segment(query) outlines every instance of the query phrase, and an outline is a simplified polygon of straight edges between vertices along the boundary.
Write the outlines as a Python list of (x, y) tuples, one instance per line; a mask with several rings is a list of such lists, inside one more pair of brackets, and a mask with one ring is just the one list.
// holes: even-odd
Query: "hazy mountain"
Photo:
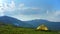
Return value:
[(35, 19), (37, 20), (26, 21), (24, 22), (31, 24), (36, 27), (40, 25), (40, 24), (44, 24), (48, 22), (49, 22), (51, 21), (40, 19)]
[(50, 30), (60, 30), (60, 22), (52, 22), (47, 20), (41, 19), (37, 19), (37, 20), (25, 21), (26, 22), (33, 25), (34, 27), (35, 28), (42, 24), (46, 25), (49, 29)]
[(0, 18), (0, 22), (4, 23), (5, 24), (12, 24), (16, 26), (23, 27), (33, 27), (33, 26), (29, 24), (17, 19), (12, 17), (6, 16), (1, 16)]
[(60, 22), (53, 22), (46, 20), (42, 19), (38, 19), (29, 21), (22, 21), (12, 17), (6, 16), (1, 16), (0, 19), (0, 23), (8, 24), (12, 24), (12, 25), (20, 27), (24, 27), (35, 28), (42, 24), (46, 25), (49, 29), (50, 30), (60, 30)]

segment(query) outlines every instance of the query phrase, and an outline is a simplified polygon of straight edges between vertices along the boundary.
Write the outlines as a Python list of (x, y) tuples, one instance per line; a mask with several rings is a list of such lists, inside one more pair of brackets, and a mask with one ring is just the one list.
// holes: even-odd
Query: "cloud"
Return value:
[[(27, 6), (23, 3), (18, 4), (18, 6), (15, 5), (17, 4), (13, 1), (10, 2), (12, 3), (5, 3), (7, 2), (3, 3), (0, 3), (0, 16), (6, 15), (14, 17), (21, 20), (26, 20), (24, 21), (28, 20), (41, 19), (46, 19), (52, 21), (60, 21), (59, 19), (60, 15), (60, 11), (56, 10), (58, 11), (51, 11), (53, 10), (51, 7), (48, 9), (47, 10), (45, 6), (44, 5), (45, 8), (41, 7), (40, 9), (40, 7), (36, 7), (32, 6), (31, 8), (31, 6)], [(43, 8), (43, 9), (42, 10), (42, 8)], [(52, 9), (52, 10), (51, 10), (51, 9)]]
[(18, 8), (20, 10), (29, 10), (27, 9), (35, 10), (39, 10), (41, 8), (31, 7), (26, 7), (24, 3), (23, 3), (19, 5)]
[(60, 15), (60, 11), (56, 11), (55, 13), (55, 17), (56, 16)]
[(25, 6), (23, 2), (22, 4), (19, 5), (19, 7), (24, 7)]
[(5, 14), (7, 11), (8, 13), (14, 11), (16, 7), (14, 1), (10, 1), (12, 2), (10, 4), (5, 2), (3, 3), (0, 2), (0, 16), (6, 15)]
[(9, 6), (11, 11), (12, 9), (14, 11), (16, 7), (14, 1), (13, 0)]
[(14, 11), (16, 7), (14, 1), (10, 1), (12, 2), (10, 4), (4, 3), (5, 12), (6, 11)]
[[(22, 3), (20, 5), (16, 6), (14, 1), (11, 1), (11, 3), (7, 3), (6, 2), (2, 4), (2, 3), (0, 4), (1, 6), (0, 6), (0, 17), (2, 15), (14, 16), (14, 15), (19, 16), (17, 17), (18, 19), (22, 19), (22, 20), (31, 20), (31, 18), (34, 19), (39, 17), (32, 18), (34, 13), (35, 15), (39, 13), (39, 11), (37, 11), (37, 10), (40, 10), (40, 8), (37, 7), (30, 7), (30, 6), (29, 7), (25, 6), (25, 4), (24, 3)], [(28, 18), (28, 16), (26, 15), (28, 13), (32, 15), (32, 17), (31, 16)], [(25, 14), (24, 16), (23, 14)], [(26, 12), (28, 12), (26, 13)], [(15, 10), (16, 10), (16, 11)], [(19, 11), (18, 11), (19, 10)], [(35, 10), (36, 10), (36, 11)], [(19, 13), (19, 14), (18, 13)], [(21, 14), (21, 15), (20, 14)], [(20, 15), (20, 16), (19, 15)], [(20, 17), (20, 18), (19, 18)]]
[[(42, 10), (42, 8), (36, 7), (27, 6), (23, 3), (22, 3), (20, 4), (19, 5), (17, 11), (20, 12), (19, 14), (26, 15), (32, 15), (41, 14)], [(20, 11), (18, 11), (18, 10), (19, 10)]]
[(48, 18), (43, 17), (46, 19), (50, 21), (59, 22), (60, 22), (60, 11), (57, 10), (52, 12), (46, 16)]
[[(30, 10), (32, 10), (34, 14), (34, 10), (41, 10), (39, 9), (41, 8), (33, 7), (28, 7), (24, 5), (26, 4), (22, 3), (20, 3), (17, 7), (16, 4), (14, 1), (10, 1), (12, 2), (10, 3), (5, 2), (0, 4), (0, 10), (1, 12), (0, 13), (6, 14), (7, 13), (11, 14), (9, 13), (13, 14), (12, 13), (14, 14), (16, 11), (17, 10), (18, 11), (19, 9), (20, 13), (24, 12), (23, 13), (25, 12), (25, 14), (27, 10), (29, 14)], [(17, 11), (16, 15), (18, 13)], [(35, 11), (35, 12), (36, 12), (37, 11)], [(31, 12), (31, 14), (32, 14), (32, 13)]]
[(4, 8), (2, 4), (0, 2), (0, 16), (3, 16), (4, 14)]
[[(31, 20), (38, 19), (42, 18), (42, 16), (36, 15), (23, 15), (19, 14), (21, 15), (15, 15), (11, 17), (13, 17), (23, 21), (27, 21)], [(43, 17), (43, 19), (44, 19), (44, 18)]]
[(0, 0), (0, 2), (1, 4), (3, 0)]
[(30, 7), (32, 8), (29, 9), (35, 10), (39, 10), (40, 9), (41, 11), (41, 8)]

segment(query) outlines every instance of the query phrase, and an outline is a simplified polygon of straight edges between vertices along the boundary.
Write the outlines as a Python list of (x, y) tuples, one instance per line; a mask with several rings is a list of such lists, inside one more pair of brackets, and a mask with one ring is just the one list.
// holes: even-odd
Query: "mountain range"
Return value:
[(60, 22), (54, 22), (42, 19), (38, 19), (29, 21), (22, 21), (12, 17), (6, 16), (1, 16), (0, 18), (0, 22), (4, 23), (5, 24), (13, 24), (14, 26), (21, 27), (27, 27), (32, 28), (36, 28), (40, 25), (43, 24), (47, 26), (49, 30), (60, 30)]
[(47, 20), (41, 19), (35, 19), (37, 20), (25, 21), (26, 22), (33, 25), (34, 27), (35, 28), (36, 28), (41, 25), (43, 24), (47, 27), (48, 27), (49, 30), (60, 30), (60, 22), (52, 22)]
[[(29, 24), (22, 21), (12, 17), (9, 17), (9, 16), (2, 16), (0, 17), (0, 22), (5, 24), (11, 24), (15, 26), (18, 26), (18, 27), (31, 27), (31, 28), (33, 27), (32, 25)], [(32, 26), (32, 27), (31, 26)]]

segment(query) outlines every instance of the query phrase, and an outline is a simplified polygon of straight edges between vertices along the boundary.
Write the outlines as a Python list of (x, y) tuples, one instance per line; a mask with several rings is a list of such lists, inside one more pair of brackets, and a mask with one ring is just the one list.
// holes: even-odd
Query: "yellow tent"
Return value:
[(38, 25), (37, 30), (42, 30), (47, 31), (49, 29), (43, 24), (39, 26)]

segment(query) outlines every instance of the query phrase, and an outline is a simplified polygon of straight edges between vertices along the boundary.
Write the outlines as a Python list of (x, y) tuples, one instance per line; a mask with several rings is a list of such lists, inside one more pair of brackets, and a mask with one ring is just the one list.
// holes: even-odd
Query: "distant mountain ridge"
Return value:
[(24, 22), (34, 25), (36, 27), (40, 25), (41, 24), (43, 24), (51, 21), (40, 19), (35, 19), (37, 20), (26, 21)]
[(15, 18), (7, 16), (1, 16), (0, 18), (0, 22), (7, 24), (12, 24), (16, 26), (23, 27), (31, 27), (32, 25), (24, 22)]
[(36, 28), (40, 25), (42, 24), (46, 25), (49, 29), (50, 30), (60, 30), (60, 22), (54, 22), (42, 19), (38, 19), (29, 21), (22, 21), (12, 17), (6, 16), (1, 16), (0, 18), (0, 22), (4, 23), (5, 24), (10, 24), (20, 27), (27, 27), (32, 28)]
[(37, 28), (39, 25), (43, 24), (46, 25), (49, 29), (50, 30), (60, 30), (60, 22), (54, 22), (42, 19), (37, 19), (37, 20), (25, 21), (28, 23), (33, 25), (35, 27), (33, 28)]

